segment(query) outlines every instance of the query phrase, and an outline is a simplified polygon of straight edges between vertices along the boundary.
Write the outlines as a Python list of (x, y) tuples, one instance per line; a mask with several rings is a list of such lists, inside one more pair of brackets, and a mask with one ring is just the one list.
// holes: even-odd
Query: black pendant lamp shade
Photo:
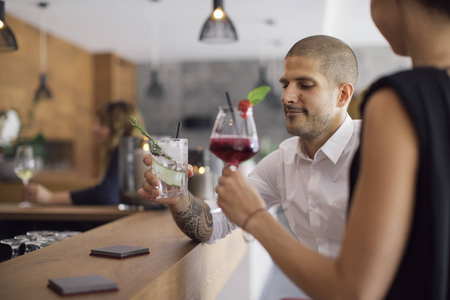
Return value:
[(234, 42), (238, 40), (237, 33), (231, 21), (225, 13), (223, 9), (223, 0), (214, 0), (214, 9), (212, 14), (209, 18), (205, 23), (202, 29), (200, 36), (200, 41), (204, 42), (215, 43), (221, 43)]
[(39, 52), (40, 56), (39, 61), (40, 66), (39, 85), (35, 92), (34, 101), (36, 103), (42, 99), (47, 99), (47, 100), (52, 98), (52, 93), (48, 87), (47, 78), (47, 36), (46, 19), (43, 11), (47, 8), (48, 4), (47, 2), (41, 2), (37, 4), (39, 8), (43, 10), (42, 15), (40, 27), (40, 41), (39, 45), (40, 47)]
[(274, 89), (270, 83), (267, 77), (267, 67), (268, 66), (260, 65), (259, 70), (259, 78), (255, 86), (255, 88), (262, 86), (270, 86), (271, 88), (268, 94), (266, 95), (264, 103), (266, 103), (274, 107), (279, 107), (280, 105), (280, 96), (277, 95), (274, 91)]
[(147, 91), (147, 95), (152, 99), (161, 99), (164, 95), (164, 91), (162, 86), (159, 81), (158, 74), (158, 70), (152, 70), (151, 73), (151, 80), (150, 85)]
[(35, 93), (34, 100), (34, 102), (38, 102), (39, 100), (44, 98), (49, 99), (53, 98), (52, 97), (52, 93), (51, 92), (47, 86), (47, 81), (46, 74), (42, 73), (44, 74), (40, 74), (40, 83), (38, 88)]
[(4, 1), (0, 1), (0, 51), (10, 51), (17, 50), (18, 46), (15, 37), (13, 33), (6, 23), (5, 20), (5, 6)]

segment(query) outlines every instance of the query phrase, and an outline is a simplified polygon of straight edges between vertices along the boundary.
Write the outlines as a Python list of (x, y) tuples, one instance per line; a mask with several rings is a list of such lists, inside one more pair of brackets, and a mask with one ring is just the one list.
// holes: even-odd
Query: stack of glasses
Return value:
[(20, 245), (25, 244), (25, 249), (24, 254), (34, 251), (53, 244), (60, 241), (67, 239), (76, 235), (82, 233), (78, 231), (55, 231), (41, 230), (39, 231), (30, 231), (25, 235), (19, 235), (9, 239), (5, 239), (0, 241), (2, 244), (6, 244), (11, 246), (12, 250), (12, 254), (11, 258), (19, 257), (19, 249)]

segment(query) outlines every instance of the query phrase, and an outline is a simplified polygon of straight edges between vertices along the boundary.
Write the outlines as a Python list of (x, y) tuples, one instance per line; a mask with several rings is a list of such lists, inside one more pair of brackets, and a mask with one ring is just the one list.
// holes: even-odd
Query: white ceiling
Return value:
[[(370, 17), (369, 0), (224, 0), (224, 10), (232, 21), (238, 33), (239, 41), (231, 44), (212, 45), (199, 42), (198, 38), (202, 26), (212, 12), (213, 0), (161, 0), (154, 2), (147, 0), (48, 0), (49, 6), (46, 10), (49, 33), (64, 39), (90, 52), (114, 52), (136, 63), (147, 63), (155, 60), (174, 61), (231, 60), (282, 57), (297, 40), (310, 35), (326, 34), (338, 37), (353, 47), (387, 45), (383, 37), (379, 34)], [(5, 0), (6, 12), (38, 28), (42, 11), (37, 6), (38, 0)], [(159, 15), (159, 51), (151, 41), (155, 39), (151, 29), (156, 19)], [(270, 26), (265, 23), (269, 19), (274, 20), (274, 25)]]

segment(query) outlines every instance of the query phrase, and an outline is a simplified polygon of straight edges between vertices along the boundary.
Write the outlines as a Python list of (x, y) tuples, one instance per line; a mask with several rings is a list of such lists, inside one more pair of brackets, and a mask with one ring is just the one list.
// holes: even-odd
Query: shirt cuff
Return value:
[[(222, 212), (212, 214), (213, 220), (213, 232), (210, 239), (204, 243), (208, 244), (216, 244), (217, 240), (223, 238), (228, 234), (238, 227), (230, 221), (227, 218), (223, 212)], [(216, 201), (212, 200), (205, 201), (212, 211), (214, 209), (219, 208), (219, 207)]]

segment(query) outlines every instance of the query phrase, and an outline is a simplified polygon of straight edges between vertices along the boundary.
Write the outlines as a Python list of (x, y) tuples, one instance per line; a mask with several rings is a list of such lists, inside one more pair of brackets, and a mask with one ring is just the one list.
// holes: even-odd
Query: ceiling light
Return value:
[(0, 51), (6, 51), (17, 50), (18, 46), (15, 37), (13, 33), (6, 23), (5, 18), (5, 6), (4, 1), (0, 1)]
[(34, 102), (38, 102), (41, 99), (52, 99), (52, 94), (47, 84), (47, 20), (45, 14), (45, 10), (49, 4), (45, 2), (41, 2), (37, 5), (42, 10), (40, 24), (40, 56), (39, 60), (40, 66), (40, 70), (39, 85), (35, 93)]
[[(159, 40), (160, 33), (159, 10), (159, 5), (153, 5), (151, 12), (151, 28), (150, 33), (151, 47), (150, 51), (151, 65), (151, 78), (150, 84), (147, 90), (147, 94), (150, 99), (160, 100), (164, 98), (164, 90), (162, 85), (159, 80), (160, 60), (160, 54), (159, 56), (160, 48), (160, 38)], [(158, 1), (153, 0), (154, 3)]]
[(221, 7), (218, 7), (218, 8), (214, 10), (213, 15), (213, 16), (215, 20), (219, 20), (223, 19), (224, 15), (224, 13)]
[(204, 42), (217, 43), (221, 43), (234, 42), (238, 40), (237, 34), (234, 26), (231, 21), (227, 16), (223, 9), (223, 0), (213, 0), (214, 10), (210, 17), (208, 18), (203, 27), (200, 36), (200, 41)]

